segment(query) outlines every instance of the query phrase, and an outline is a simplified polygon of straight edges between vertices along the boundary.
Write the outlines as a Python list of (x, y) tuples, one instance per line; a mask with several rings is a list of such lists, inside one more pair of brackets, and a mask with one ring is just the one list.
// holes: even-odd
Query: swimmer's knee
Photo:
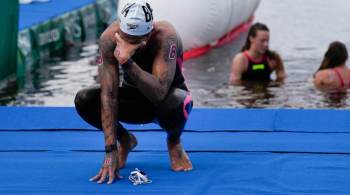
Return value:
[(184, 120), (187, 120), (190, 113), (193, 107), (193, 101), (191, 96), (189, 92), (181, 89), (175, 89), (169, 95), (161, 105), (159, 109), (158, 113), (162, 115), (169, 113), (171, 113), (172, 116), (176, 115), (176, 118), (184, 118)]
[(163, 129), (165, 129), (168, 135), (168, 141), (175, 141), (179, 139), (183, 131), (188, 118), (188, 116), (193, 106), (193, 102), (189, 92), (181, 89), (174, 89), (168, 96), (161, 106), (157, 112), (157, 116), (159, 124)]
[(170, 112), (176, 109), (183, 104), (189, 92), (182, 89), (177, 88), (173, 88), (163, 101), (158, 107), (158, 110), (161, 112)]
[(89, 104), (95, 104), (95, 101), (98, 101), (97, 104), (100, 100), (100, 88), (98, 87), (89, 87), (91, 88), (87, 88), (79, 90), (76, 95), (74, 99), (74, 103), (76, 108), (79, 109), (79, 108), (87, 106), (92, 106)]
[(87, 95), (86, 95), (87, 93), (85, 89), (81, 89), (83, 90), (79, 90), (76, 95), (74, 100), (75, 106), (77, 109), (81, 107), (83, 104), (84, 100), (85, 100)]

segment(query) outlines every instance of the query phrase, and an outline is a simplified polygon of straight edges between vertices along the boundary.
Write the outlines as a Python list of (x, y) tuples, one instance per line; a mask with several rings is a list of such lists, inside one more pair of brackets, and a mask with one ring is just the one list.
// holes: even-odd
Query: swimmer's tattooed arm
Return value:
[(102, 67), (100, 72), (101, 82), (101, 92), (100, 96), (101, 100), (101, 116), (102, 126), (104, 134), (106, 148), (113, 148), (113, 150), (108, 151), (106, 150), (106, 154), (104, 162), (99, 171), (95, 176), (90, 179), (90, 181), (95, 181), (100, 184), (103, 183), (107, 180), (107, 184), (113, 183), (115, 179), (120, 179), (119, 173), (118, 150), (116, 143), (116, 134), (115, 121), (117, 120), (116, 111), (118, 92), (119, 76), (118, 71), (118, 63), (115, 59), (113, 53), (115, 47), (116, 47), (115, 43), (109, 39), (105, 39), (109, 36), (102, 35), (99, 44), (100, 50), (102, 57)]
[(154, 105), (158, 105), (165, 97), (167, 94), (174, 77), (176, 69), (176, 62), (178, 47), (178, 38), (174, 35), (172, 36), (168, 36), (163, 39), (158, 50), (154, 61), (152, 70), (152, 74), (149, 73), (142, 70), (137, 64), (133, 62), (133, 64), (125, 69), (126, 72), (135, 83), (137, 87)]
[(116, 144), (116, 140), (115, 123), (117, 115), (116, 109), (118, 93), (119, 80), (118, 67), (118, 63), (114, 56), (113, 51), (116, 46), (115, 42), (110, 40), (110, 38), (106, 38), (102, 37), (99, 42), (99, 46), (102, 57), (103, 63), (101, 69), (100, 75), (101, 79), (100, 84), (101, 82), (101, 115), (102, 127), (104, 132), (105, 140), (105, 145), (111, 145)]

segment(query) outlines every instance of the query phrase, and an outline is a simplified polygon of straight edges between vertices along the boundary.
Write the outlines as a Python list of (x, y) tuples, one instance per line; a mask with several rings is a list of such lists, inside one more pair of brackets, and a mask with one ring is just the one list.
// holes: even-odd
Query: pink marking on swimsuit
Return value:
[(191, 102), (192, 98), (190, 94), (188, 94), (185, 99), (183, 105), (183, 110), (184, 116), (187, 121), (188, 117), (188, 114), (186, 108), (187, 104), (189, 104)]
[(181, 57), (178, 57), (176, 60), (177, 65), (178, 64), (181, 71), (182, 73), (183, 65), (183, 59), (182, 61)]

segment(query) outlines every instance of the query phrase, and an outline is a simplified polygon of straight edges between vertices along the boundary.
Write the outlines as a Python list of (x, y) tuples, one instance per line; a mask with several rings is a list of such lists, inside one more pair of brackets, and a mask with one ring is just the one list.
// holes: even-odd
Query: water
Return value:
[[(288, 77), (284, 86), (271, 85), (231, 86), (227, 84), (232, 58), (239, 50), (245, 39), (246, 33), (242, 34), (234, 43), (221, 48), (212, 50), (209, 54), (199, 58), (186, 61), (184, 67), (184, 73), (186, 77), (197, 107), (275, 108), (279, 107), (298, 108), (350, 108), (350, 102), (346, 94), (326, 94), (315, 90), (312, 84), (312, 75), (318, 67), (327, 48), (329, 43), (335, 40), (343, 41), (350, 49), (350, 27), (348, 23), (350, 5), (347, 0), (322, 1), (318, 0), (310, 0), (306, 1), (298, 0), (262, 0), (260, 5), (255, 15), (255, 21), (266, 23), (271, 31), (271, 39), (270, 46), (273, 50), (277, 50), (283, 57)], [(34, 68), (27, 77), (24, 88), (20, 89), (10, 88), (0, 93), (1, 105), (34, 105), (57, 106), (73, 106), (73, 100), (76, 92), (80, 89), (96, 83), (97, 68), (92, 62), (97, 49), (97, 45), (90, 45), (82, 48), (80, 55), (80, 60), (54, 62)]]
[(350, 49), (350, 38), (349, 34), (350, 30), (348, 23), (350, 4), (345, 0), (326, 1), (312, 0), (305, 1), (299, 0), (262, 0), (262, 1), (255, 15), (255, 21), (263, 22), (269, 26), (271, 33), (271, 39), (270, 46), (273, 50), (277, 50), (283, 57), (288, 78), (285, 85), (280, 87), (273, 85), (266, 87), (260, 85), (240, 87), (232, 87), (227, 84), (228, 74), (232, 57), (238, 52), (245, 40), (246, 34), (242, 35), (237, 41), (230, 45), (213, 51), (210, 55), (197, 59), (188, 61), (185, 72), (192, 88), (197, 105), (208, 107), (256, 107), (260, 108), (273, 107), (312, 108), (350, 108), (350, 102), (345, 94), (325, 94), (314, 89), (312, 82), (312, 75), (317, 70), (329, 43), (336, 40), (343, 41)]
[(97, 73), (97, 67), (94, 62), (95, 61), (95, 57), (98, 47), (97, 45), (90, 45), (82, 48), (79, 60), (54, 62), (36, 67), (27, 75), (24, 88), (18, 91), (12, 89), (8, 89), (0, 93), (2, 101), (0, 101), (3, 105), (11, 105), (30, 106), (34, 105), (55, 106), (74, 106), (74, 96), (79, 89), (94, 85), (98, 82), (96, 81)]

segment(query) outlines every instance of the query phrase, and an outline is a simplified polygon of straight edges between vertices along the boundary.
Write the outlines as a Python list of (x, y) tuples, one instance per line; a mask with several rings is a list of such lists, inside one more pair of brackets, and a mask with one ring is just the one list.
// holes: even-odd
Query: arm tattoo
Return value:
[(175, 37), (170, 37), (166, 44), (163, 45), (164, 57), (167, 63), (171, 63), (175, 61), (176, 62), (178, 46), (177, 48), (176, 39)]
[(167, 68), (163, 70), (162, 74), (161, 74), (159, 79), (160, 83), (163, 87), (159, 89), (164, 89), (166, 94), (168, 90), (171, 85), (175, 75), (176, 67), (176, 62), (178, 53), (177, 38), (174, 36), (169, 36), (162, 46), (163, 57)]
[(118, 71), (118, 63), (114, 56), (113, 52), (116, 45), (112, 40), (102, 37), (99, 43), (103, 61), (101, 72), (101, 117), (102, 127), (104, 132), (105, 140), (106, 145), (114, 144), (116, 141), (116, 134), (115, 121), (117, 120), (116, 111), (118, 92), (119, 76)]

